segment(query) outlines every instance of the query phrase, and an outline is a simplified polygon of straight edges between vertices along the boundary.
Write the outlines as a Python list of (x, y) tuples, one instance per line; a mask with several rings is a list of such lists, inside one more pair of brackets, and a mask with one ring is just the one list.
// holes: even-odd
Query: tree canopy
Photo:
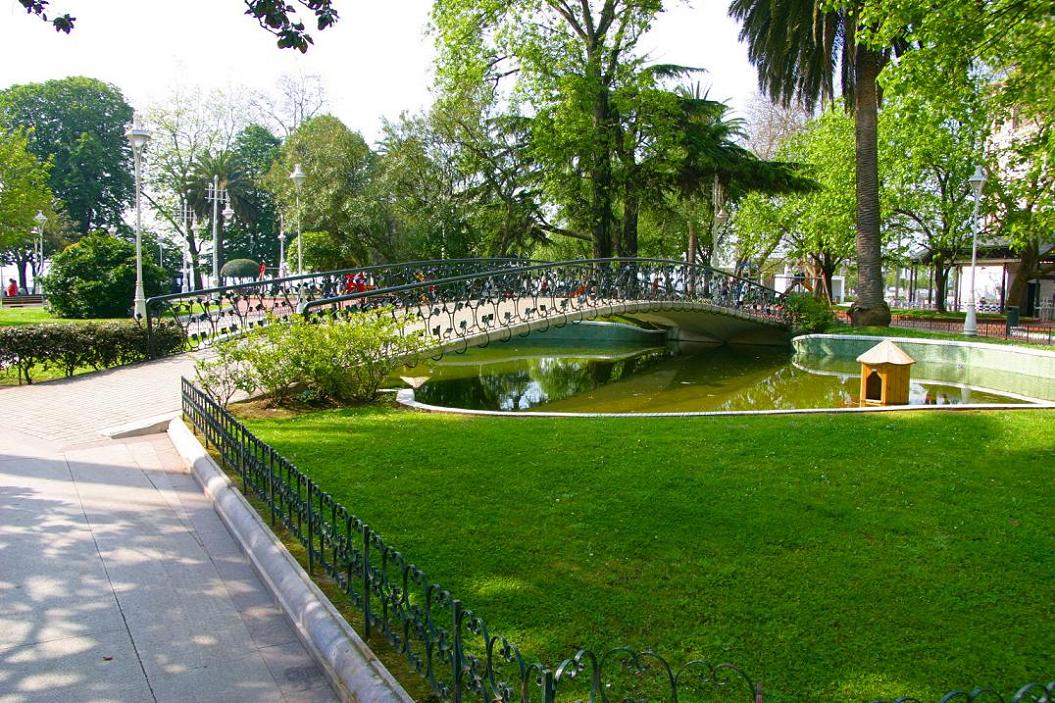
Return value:
[(118, 88), (91, 78), (72, 77), (43, 83), (16, 85), (0, 92), (0, 127), (10, 130), (22, 127), (29, 141), (28, 147), (38, 158), (51, 164), (49, 185), (80, 233), (120, 224), (125, 209), (133, 199), (131, 149), (124, 135), (127, 124), (132, 120), (133, 112)]

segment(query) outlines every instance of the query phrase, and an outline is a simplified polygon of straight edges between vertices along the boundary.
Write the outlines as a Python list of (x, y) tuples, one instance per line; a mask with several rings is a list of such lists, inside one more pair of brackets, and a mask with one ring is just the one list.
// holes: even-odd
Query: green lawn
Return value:
[(13, 326), (44, 323), (80, 323), (110, 321), (106, 319), (71, 319), (55, 317), (44, 307), (0, 307), (0, 326)]
[(472, 418), (379, 408), (322, 411), (294, 417), (255, 417), (247, 423), (415, 563), (531, 657), (554, 663), (578, 645), (651, 647), (681, 662), (693, 656), (739, 663), (779, 699), (799, 701), (861, 701), (907, 694), (934, 701), (949, 688), (986, 684), (1010, 693), (1027, 680), (1051, 680), (1055, 667), (1055, 519), (1055, 415), (1041, 411), (1005, 413), (941, 412), (859, 415), (647, 419)]

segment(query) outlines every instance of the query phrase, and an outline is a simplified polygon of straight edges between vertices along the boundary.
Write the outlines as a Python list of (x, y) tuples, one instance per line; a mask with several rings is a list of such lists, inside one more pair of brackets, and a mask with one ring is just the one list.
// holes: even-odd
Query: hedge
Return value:
[[(62, 370), (68, 378), (79, 368), (104, 369), (145, 360), (152, 357), (145, 329), (135, 321), (74, 324), (44, 324), (0, 327), (0, 369), (17, 368), (20, 382), (32, 383), (32, 371), (37, 368)], [(182, 328), (171, 323), (154, 327), (153, 355), (164, 355), (183, 349), (186, 341)]]

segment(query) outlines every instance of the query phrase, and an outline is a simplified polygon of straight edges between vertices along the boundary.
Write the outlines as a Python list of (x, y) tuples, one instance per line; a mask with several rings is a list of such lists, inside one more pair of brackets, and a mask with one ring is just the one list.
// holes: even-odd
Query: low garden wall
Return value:
[(857, 335), (811, 334), (793, 338), (792, 345), (796, 354), (806, 358), (819, 357), (835, 361), (853, 363), (859, 355), (886, 339), (893, 341), (917, 362), (913, 370), (913, 377), (944, 381), (961, 380), (972, 386), (997, 390), (1047, 400), (1055, 400), (1055, 352), (1018, 346), (948, 340)]

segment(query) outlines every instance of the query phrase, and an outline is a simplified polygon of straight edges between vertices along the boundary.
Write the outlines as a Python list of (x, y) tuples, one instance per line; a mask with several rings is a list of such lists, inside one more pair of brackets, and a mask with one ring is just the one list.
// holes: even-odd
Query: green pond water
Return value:
[[(859, 367), (857, 363), (795, 358), (789, 352), (762, 347), (644, 346), (624, 343), (598, 342), (589, 347), (524, 339), (427, 362), (399, 374), (404, 384), (415, 388), (415, 398), (422, 403), (447, 407), (518, 412), (597, 412), (630, 413), (722, 411), (856, 407), (859, 388)], [(929, 369), (916, 366), (910, 391), (910, 404), (937, 404), (1026, 403), (1023, 399), (971, 386), (963, 373), (953, 369)]]

